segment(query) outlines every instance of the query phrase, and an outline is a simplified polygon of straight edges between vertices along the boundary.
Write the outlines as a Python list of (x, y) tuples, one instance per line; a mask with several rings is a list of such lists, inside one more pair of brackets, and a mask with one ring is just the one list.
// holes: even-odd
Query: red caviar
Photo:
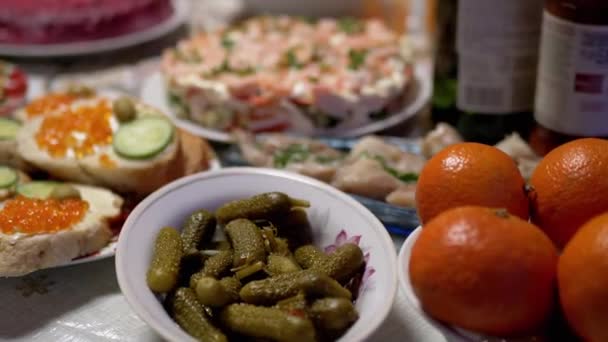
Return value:
[(2, 210), (0, 210), (0, 231), (6, 234), (19, 233), (31, 234), (44, 233), (51, 233), (67, 229), (73, 225), (81, 221), (89, 208), (88, 202), (78, 199), (33, 199), (20, 196), (18, 196), (13, 199), (6, 201)]
[(66, 108), (62, 112), (55, 115), (45, 117), (36, 135), (36, 139), (38, 146), (42, 149), (47, 151), (52, 157), (65, 157), (68, 150), (72, 150), (77, 158), (81, 158), (93, 154), (96, 146), (103, 146), (111, 143), (113, 132), (110, 123), (110, 119), (112, 116), (112, 109), (108, 100), (104, 99), (94, 104), (89, 104), (80, 106), (74, 109), (70, 108)]
[(31, 102), (25, 109), (28, 117), (33, 117), (43, 115), (53, 111), (57, 110), (63, 106), (66, 106), (72, 103), (76, 98), (71, 95), (63, 93), (52, 93), (36, 99)]

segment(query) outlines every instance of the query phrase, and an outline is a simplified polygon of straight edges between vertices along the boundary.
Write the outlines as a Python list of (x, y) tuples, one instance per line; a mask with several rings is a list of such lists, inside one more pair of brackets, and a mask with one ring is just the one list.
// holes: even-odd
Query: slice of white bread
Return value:
[(16, 133), (21, 129), (21, 123), (7, 118), (0, 118), (0, 165), (4, 165), (28, 172), (35, 171), (33, 167), (22, 158), (17, 151)]
[(0, 276), (21, 276), (39, 269), (62, 265), (77, 257), (89, 254), (99, 250), (108, 244), (112, 236), (108, 221), (120, 214), (123, 201), (121, 197), (107, 190), (95, 187), (72, 184), (79, 190), (82, 199), (89, 203), (89, 209), (82, 220), (68, 229), (53, 233), (38, 234), (34, 235), (16, 234), (9, 235), (0, 233)]
[(182, 130), (177, 130), (172, 142), (163, 152), (151, 159), (145, 160), (131, 160), (122, 158), (113, 151), (112, 147), (105, 147), (104, 152), (109, 158), (117, 163), (117, 168), (108, 168), (101, 164), (98, 158), (84, 158), (81, 164), (87, 174), (92, 175), (95, 179), (95, 183), (124, 193), (149, 194), (169, 182), (184, 176), (208, 169), (211, 149), (205, 141)]
[[(183, 176), (204, 170), (208, 168), (209, 148), (203, 139), (187, 134), (174, 127), (173, 139), (162, 152), (150, 158), (142, 160), (128, 159), (116, 154), (112, 145), (101, 146), (92, 154), (81, 159), (70, 156), (62, 158), (55, 158), (39, 147), (34, 136), (41, 126), (43, 118), (39, 117), (26, 121), (17, 136), (17, 145), (18, 153), (29, 162), (56, 178), (64, 180), (107, 187), (122, 193), (133, 193), (141, 195), (149, 194), (164, 184)], [(133, 99), (138, 117), (150, 116), (165, 117), (162, 113)], [(102, 155), (106, 162), (102, 162)]]
[(59, 158), (51, 156), (47, 151), (40, 149), (36, 141), (36, 135), (43, 121), (44, 117), (36, 117), (36, 118), (26, 121), (17, 134), (16, 140), (17, 142), (17, 153), (30, 163), (34, 165), (38, 168), (47, 172), (54, 177), (58, 179), (87, 184), (94, 184), (94, 179), (83, 170), (74, 156), (67, 156)]

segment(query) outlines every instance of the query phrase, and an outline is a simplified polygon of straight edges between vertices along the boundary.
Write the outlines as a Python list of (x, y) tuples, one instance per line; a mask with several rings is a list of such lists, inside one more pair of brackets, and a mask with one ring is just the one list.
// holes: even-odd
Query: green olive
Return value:
[(128, 97), (124, 96), (117, 99), (113, 102), (113, 110), (117, 119), (121, 122), (125, 122), (132, 121), (136, 116), (136, 110), (134, 102)]
[(66, 199), (75, 198), (80, 199), (81, 195), (78, 189), (71, 185), (65, 184), (58, 184), (60, 185), (55, 186), (51, 193), (50, 192), (50, 197), (56, 199)]

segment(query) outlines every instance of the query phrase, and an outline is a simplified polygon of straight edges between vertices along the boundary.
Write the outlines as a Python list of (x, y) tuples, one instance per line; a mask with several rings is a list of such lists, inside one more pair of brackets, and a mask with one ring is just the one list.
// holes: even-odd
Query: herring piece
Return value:
[(430, 158), (444, 148), (457, 143), (463, 142), (464, 140), (455, 128), (446, 123), (441, 122), (437, 124), (437, 126), (424, 137), (421, 146), (423, 154), (426, 158)]
[(396, 178), (388, 173), (377, 160), (366, 158), (360, 158), (354, 162), (338, 169), (334, 178), (332, 185), (343, 191), (380, 200), (384, 200), (387, 195), (399, 187), (401, 182)]

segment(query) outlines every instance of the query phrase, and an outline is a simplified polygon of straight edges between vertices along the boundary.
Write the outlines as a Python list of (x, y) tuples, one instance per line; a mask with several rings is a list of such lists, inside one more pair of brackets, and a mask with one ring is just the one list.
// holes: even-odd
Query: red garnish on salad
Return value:
[(25, 73), (19, 68), (11, 64), (0, 61), (0, 116), (10, 115), (13, 111), (22, 106), (26, 96), (27, 88), (27, 79)]

